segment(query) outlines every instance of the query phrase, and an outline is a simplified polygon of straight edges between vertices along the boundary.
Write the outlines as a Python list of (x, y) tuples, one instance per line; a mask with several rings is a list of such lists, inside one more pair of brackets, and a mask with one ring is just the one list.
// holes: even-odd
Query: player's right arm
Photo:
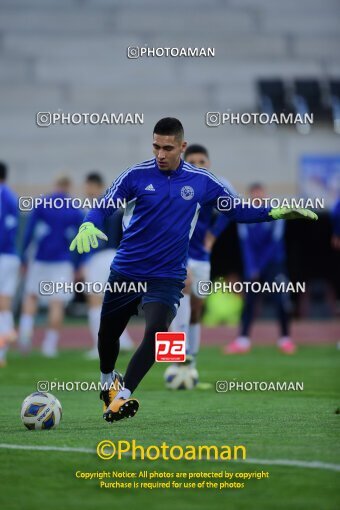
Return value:
[(100, 199), (98, 204), (87, 213), (82, 224), (79, 229), (78, 233), (70, 245), (70, 251), (77, 250), (79, 254), (91, 252), (89, 251), (98, 247), (98, 239), (108, 240), (107, 236), (100, 230), (103, 226), (105, 218), (113, 214), (120, 206), (118, 200), (122, 201), (131, 199), (131, 193), (130, 174), (133, 169), (128, 169), (121, 174), (114, 180), (111, 186), (106, 192), (104, 196)]
[(318, 220), (317, 214), (308, 209), (299, 208), (281, 207), (275, 208), (262, 206), (258, 208), (250, 205), (245, 205), (239, 202), (236, 204), (234, 199), (237, 198), (210, 172), (207, 175), (207, 182), (206, 191), (204, 197), (203, 205), (211, 204), (217, 207), (218, 200), (222, 198), (226, 200), (228, 207), (223, 209), (219, 209), (222, 213), (226, 215), (233, 221), (240, 223), (252, 223), (267, 222), (280, 219), (289, 220), (297, 219)]

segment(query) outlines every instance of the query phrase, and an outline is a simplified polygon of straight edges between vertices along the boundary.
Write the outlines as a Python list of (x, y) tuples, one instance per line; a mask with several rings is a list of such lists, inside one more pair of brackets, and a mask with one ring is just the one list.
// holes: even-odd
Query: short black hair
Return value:
[(170, 117), (166, 117), (159, 120), (154, 127), (153, 134), (156, 134), (166, 136), (174, 136), (179, 139), (183, 140), (184, 136), (184, 130), (182, 124), (178, 119)]
[(0, 162), (0, 180), (5, 181), (7, 177), (7, 166), (4, 162)]
[(257, 189), (263, 189), (265, 188), (264, 184), (258, 181), (259, 182), (254, 182), (249, 185), (248, 188), (249, 192), (251, 192)]
[(188, 146), (184, 153), (184, 159), (186, 159), (189, 155), (198, 153), (200, 154), (204, 154), (209, 160), (209, 154), (207, 149), (203, 146), (199, 144), (192, 144)]
[(99, 172), (93, 171), (94, 172), (90, 172), (86, 177), (86, 182), (89, 183), (94, 183), (99, 185), (102, 186), (104, 185), (104, 180), (102, 176)]

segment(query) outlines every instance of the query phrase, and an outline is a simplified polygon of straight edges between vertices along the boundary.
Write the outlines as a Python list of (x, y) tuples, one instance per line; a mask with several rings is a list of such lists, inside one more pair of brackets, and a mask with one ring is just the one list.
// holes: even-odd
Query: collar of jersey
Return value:
[(155, 168), (158, 172), (167, 177), (170, 176), (174, 176), (174, 177), (179, 175), (183, 172), (183, 168), (184, 160), (182, 159), (181, 158), (180, 163), (177, 169), (175, 170), (162, 170), (158, 167), (156, 159), (154, 160), (155, 164)]

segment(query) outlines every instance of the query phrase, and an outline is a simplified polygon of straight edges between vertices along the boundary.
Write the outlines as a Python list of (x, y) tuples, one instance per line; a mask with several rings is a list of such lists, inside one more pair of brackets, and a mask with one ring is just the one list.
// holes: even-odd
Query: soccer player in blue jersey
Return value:
[[(273, 223), (249, 224), (239, 224), (238, 229), (244, 268), (244, 276), (247, 281), (259, 281), (279, 284), (287, 279), (286, 274), (286, 257), (284, 239), (284, 220)], [(254, 309), (258, 295), (250, 290), (246, 295), (241, 321), (241, 328), (239, 336), (225, 347), (225, 354), (240, 354), (248, 352), (252, 346), (249, 336), (250, 329), (253, 321)], [(288, 301), (288, 296), (282, 292), (273, 292), (271, 296), (276, 306), (280, 329), (280, 336), (278, 340), (278, 348), (285, 354), (294, 354), (296, 347), (289, 334)], [(254, 183), (249, 188), (249, 195), (252, 201), (256, 199), (258, 203), (266, 197), (265, 187), (260, 183)]]
[[(108, 242), (100, 241), (97, 249), (87, 254), (83, 263), (82, 268), (86, 282), (98, 282), (104, 285), (107, 281), (110, 270), (110, 265), (116, 253), (116, 250), (120, 242), (122, 233), (122, 213), (119, 209), (113, 216), (106, 218), (104, 229), (108, 236)], [(92, 349), (85, 354), (88, 359), (98, 359), (98, 335), (103, 297), (101, 293), (90, 292), (86, 297), (88, 305), (88, 318), (90, 330), (94, 345)], [(100, 173), (95, 171), (88, 174), (85, 181), (85, 196), (91, 200), (99, 199), (102, 195), (104, 190), (104, 180)], [(120, 338), (120, 349), (127, 350), (132, 350), (134, 346), (133, 342), (127, 330), (124, 330)]]
[(0, 162), (0, 367), (6, 365), (6, 355), (8, 347), (8, 343), (16, 338), (12, 309), (12, 302), (16, 289), (20, 264), (20, 260), (16, 248), (16, 239), (18, 228), (18, 221), (19, 217), (18, 210), (18, 198), (6, 183), (7, 177), (7, 166), (2, 162)]
[[(37, 311), (38, 299), (45, 300), (48, 305), (49, 312), (48, 317), (48, 327), (42, 345), (42, 353), (47, 357), (53, 357), (57, 355), (57, 347), (64, 314), (64, 308), (72, 297), (72, 293), (64, 291), (54, 292), (53, 285), (58, 282), (73, 282), (74, 270), (69, 249), (69, 243), (83, 220), (84, 216), (80, 210), (73, 207), (71, 202), (66, 206), (70, 197), (71, 181), (67, 176), (57, 179), (56, 188), (52, 194), (46, 196), (47, 208), (42, 203), (34, 209), (28, 220), (24, 235), (22, 259), (25, 266), (29, 257), (29, 250), (33, 248), (34, 254), (28, 266), (27, 277), (25, 285), (25, 295), (19, 325), (19, 348), (24, 352), (30, 350), (34, 324), (34, 317)], [(41, 281), (51, 283), (51, 293), (49, 294), (48, 288), (40, 289)], [(63, 199), (65, 205), (61, 208), (58, 202), (62, 204)], [(42, 296), (42, 290), (48, 294)], [(53, 200), (58, 200), (54, 205)]]
[[(214, 235), (214, 241), (218, 238), (229, 223), (228, 217), (220, 213), (220, 216), (214, 216), (214, 205), (210, 204), (201, 208), (198, 217), (197, 223), (189, 243), (188, 262), (187, 270), (188, 274), (185, 287), (183, 291), (184, 296), (181, 300), (179, 309), (175, 318), (171, 325), (172, 331), (181, 331), (185, 332), (187, 340), (186, 347), (189, 361), (191, 366), (195, 366), (197, 354), (199, 350), (201, 333), (201, 327), (200, 323), (203, 309), (204, 297), (199, 291), (199, 281), (209, 281), (211, 268), (210, 259), (211, 250), (206, 248), (206, 240), (208, 231)], [(210, 169), (210, 162), (208, 150), (203, 146), (199, 144), (193, 144), (188, 146), (184, 153), (184, 161), (200, 168)], [(220, 179), (229, 193), (235, 194), (230, 184), (224, 180)]]
[[(109, 281), (113, 287), (115, 283), (120, 282), (121, 291), (116, 292), (106, 291), (103, 303), (98, 341), (102, 384), (109, 386), (120, 379), (115, 369), (119, 349), (119, 338), (132, 315), (137, 314), (137, 306), (141, 302), (144, 310), (146, 325), (143, 340), (129, 362), (124, 378), (124, 388), (117, 391), (104, 390), (100, 395), (105, 405), (104, 419), (110, 422), (134, 416), (139, 407), (139, 402), (130, 396), (155, 362), (155, 332), (167, 331), (175, 315), (181, 299), (186, 274), (189, 240), (195, 227), (200, 208), (210, 204), (215, 205), (219, 196), (230, 196), (229, 190), (210, 172), (184, 162), (180, 157), (187, 147), (181, 122), (174, 118), (165, 118), (156, 123), (153, 135), (153, 148), (154, 158), (133, 166), (119, 175), (105, 195), (107, 206), (92, 209), (87, 215), (70, 247), (82, 253), (98, 247), (98, 239), (107, 239), (101, 230), (105, 218), (114, 212), (113, 199), (127, 200), (123, 221), (123, 237), (112, 264)], [(308, 210), (256, 208), (236, 206), (225, 212), (232, 220), (240, 222), (255, 222), (270, 221), (281, 218), (302, 218), (317, 219), (316, 214)], [(129, 292), (132, 282), (147, 282), (147, 291)], [(124, 281), (127, 285), (126, 291), (121, 287)]]

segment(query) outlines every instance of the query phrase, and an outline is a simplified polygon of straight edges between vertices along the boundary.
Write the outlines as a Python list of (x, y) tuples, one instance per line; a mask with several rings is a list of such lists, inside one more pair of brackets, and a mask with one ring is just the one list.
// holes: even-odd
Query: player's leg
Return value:
[(110, 384), (113, 379), (113, 373), (120, 350), (120, 338), (130, 319), (136, 312), (137, 303), (134, 301), (118, 309), (106, 314), (101, 315), (98, 337), (98, 349), (100, 362), (101, 378), (102, 384)]
[(15, 255), (9, 255), (5, 254), (0, 256), (0, 305), (1, 321), (2, 327), (7, 339), (10, 341), (16, 340), (16, 333), (14, 327), (14, 320), (12, 310), (12, 302), (17, 288), (20, 263), (19, 257)]
[(192, 277), (191, 292), (191, 314), (187, 350), (192, 359), (192, 365), (195, 366), (196, 358), (200, 348), (201, 330), (201, 323), (200, 325), (203, 310), (204, 300), (204, 296), (199, 292), (200, 288), (200, 281), (208, 281), (210, 277), (211, 266), (209, 261), (205, 261), (189, 259), (188, 268), (189, 266)]
[[(98, 359), (98, 334), (100, 325), (100, 321), (102, 302), (102, 295), (89, 293), (87, 296), (88, 314), (88, 319), (89, 327), (92, 339), (93, 345), (92, 349), (86, 353), (86, 359)], [(86, 281), (89, 281), (86, 277)]]
[(116, 396), (119, 390), (124, 386), (124, 382), (120, 373), (115, 369), (120, 349), (120, 340), (122, 333), (125, 329), (132, 315), (136, 314), (137, 308), (137, 302), (136, 300), (108, 313), (101, 315), (98, 337), (98, 349), (100, 362), (101, 380), (102, 390), (100, 393), (100, 398), (104, 403), (104, 412)]
[(42, 354), (47, 357), (55, 357), (58, 352), (58, 344), (60, 336), (60, 332), (62, 325), (64, 317), (64, 311), (65, 303), (61, 300), (54, 299), (49, 301), (48, 310), (48, 316), (47, 329), (44, 336), (41, 348)]
[(26, 353), (30, 351), (32, 347), (32, 341), (34, 326), (34, 320), (37, 310), (40, 285), (40, 281), (49, 281), (50, 279), (45, 269), (44, 264), (38, 261), (34, 261), (29, 264), (26, 276), (23, 301), (19, 323), (18, 342), (19, 349), (22, 353)]
[(189, 351), (190, 355), (194, 357), (194, 364), (198, 353), (200, 348), (201, 336), (201, 320), (203, 309), (204, 299), (192, 294), (191, 297), (191, 317), (189, 329)]
[(174, 315), (173, 310), (164, 303), (152, 302), (144, 305), (145, 318), (146, 324), (144, 336), (140, 345), (131, 359), (124, 378), (126, 388), (125, 393), (121, 395), (117, 394), (117, 398), (121, 397), (128, 398), (138, 385), (155, 362), (155, 336), (157, 332), (168, 331), (170, 325)]
[(32, 347), (32, 340), (34, 325), (34, 318), (36, 314), (37, 310), (37, 304), (38, 302), (37, 295), (33, 294), (27, 294), (24, 300), (22, 307), (19, 323), (18, 342), (19, 348), (22, 353), (26, 353), (30, 351)]
[(174, 317), (175, 312), (173, 308), (164, 303), (158, 302), (149, 302), (144, 304), (144, 308), (146, 325), (143, 340), (132, 357), (128, 365), (126, 373), (124, 377), (124, 388), (119, 391), (110, 405), (104, 414), (104, 418), (108, 421), (117, 421), (123, 418), (133, 417), (139, 407), (138, 401), (130, 396), (153, 365), (155, 361), (155, 336), (157, 332), (168, 330)]
[(142, 293), (135, 293), (119, 291), (114, 291), (115, 282), (122, 285), (125, 280), (122, 276), (115, 272), (111, 271), (108, 282), (111, 286), (112, 292), (108, 288), (104, 295), (98, 337), (98, 348), (100, 364), (102, 390), (99, 397), (104, 401), (105, 406), (104, 411), (109, 405), (118, 392), (120, 386), (123, 382), (122, 378), (115, 368), (120, 349), (120, 338), (132, 315), (138, 315), (138, 305), (142, 297)]
[(170, 326), (170, 330), (175, 332), (185, 332), (187, 344), (188, 346), (189, 330), (191, 311), (191, 304), (190, 300), (192, 281), (192, 276), (189, 267), (187, 269), (187, 278), (185, 281), (185, 286), (183, 290), (183, 297), (180, 302), (180, 305), (177, 311), (177, 313)]
[(42, 354), (47, 357), (55, 357), (58, 352), (58, 345), (62, 326), (64, 318), (65, 305), (72, 299), (73, 295), (66, 287), (60, 289), (56, 287), (56, 284), (65, 282), (71, 284), (74, 280), (74, 270), (73, 265), (69, 262), (49, 262), (42, 264), (43, 276), (42, 280), (46, 280), (54, 285), (54, 294), (46, 296), (48, 304), (48, 316), (47, 327), (41, 348)]
[(142, 298), (142, 304), (144, 309), (146, 324), (144, 336), (140, 345), (130, 361), (124, 378), (125, 388), (119, 392), (104, 414), (104, 418), (108, 421), (115, 421), (127, 417), (132, 417), (137, 412), (139, 405), (138, 400), (129, 397), (143, 378), (150, 369), (155, 361), (155, 336), (157, 332), (167, 331), (176, 314), (180, 301), (183, 296), (182, 291), (184, 287), (184, 283), (180, 280), (170, 279), (158, 279), (156, 280), (148, 281), (148, 287)]
[(251, 346), (251, 342), (249, 336), (250, 329), (253, 321), (254, 316), (254, 312), (256, 300), (256, 293), (250, 291), (245, 294), (245, 298), (244, 305), (241, 318), (241, 324), (240, 333), (238, 337), (227, 345), (224, 350), (224, 354), (245, 354), (250, 350)]
[[(109, 269), (116, 252), (116, 250), (107, 249), (93, 255), (84, 267), (85, 280), (88, 282), (99, 282), (104, 285), (107, 281), (109, 275), (110, 269)], [(101, 312), (103, 300), (103, 295), (99, 293), (95, 294), (91, 293), (87, 295), (88, 309), (88, 318), (90, 330), (93, 342), (93, 348), (85, 354), (88, 359), (98, 359), (98, 335), (100, 324)], [(120, 338), (120, 349), (128, 350), (132, 350), (134, 346), (133, 342), (127, 331), (123, 331)]]
[[(89, 359), (98, 359), (98, 336), (101, 324), (102, 296), (97, 294), (90, 294), (88, 297), (89, 310), (88, 311), (90, 329), (94, 344), (93, 348), (85, 355)], [(120, 333), (119, 342), (115, 342), (119, 345), (119, 350), (131, 350), (134, 345), (132, 340), (125, 327)], [(128, 318), (125, 325), (126, 326), (130, 317), (128, 314)]]
[[(279, 292), (273, 292), (271, 295), (274, 300), (280, 329), (280, 336), (277, 342), (278, 347), (281, 352), (289, 355), (294, 354), (296, 350), (296, 346), (290, 336), (289, 313), (289, 298), (287, 293)], [(265, 276), (267, 281), (271, 284), (275, 282), (279, 285), (282, 283), (287, 282), (287, 277), (285, 273), (285, 268), (283, 264), (274, 263), (267, 266)]]
[(14, 324), (13, 317), (11, 311), (11, 298), (8, 296), (0, 295), (0, 367), (5, 366), (6, 364), (6, 357), (8, 348), (8, 344), (11, 339), (11, 334), (14, 330)]
[(0, 256), (0, 366), (4, 366), (6, 363), (6, 357), (8, 349), (8, 344), (16, 339), (16, 334), (14, 326), (14, 320), (12, 310), (12, 301), (16, 290), (20, 263), (18, 256), (5, 254)]

